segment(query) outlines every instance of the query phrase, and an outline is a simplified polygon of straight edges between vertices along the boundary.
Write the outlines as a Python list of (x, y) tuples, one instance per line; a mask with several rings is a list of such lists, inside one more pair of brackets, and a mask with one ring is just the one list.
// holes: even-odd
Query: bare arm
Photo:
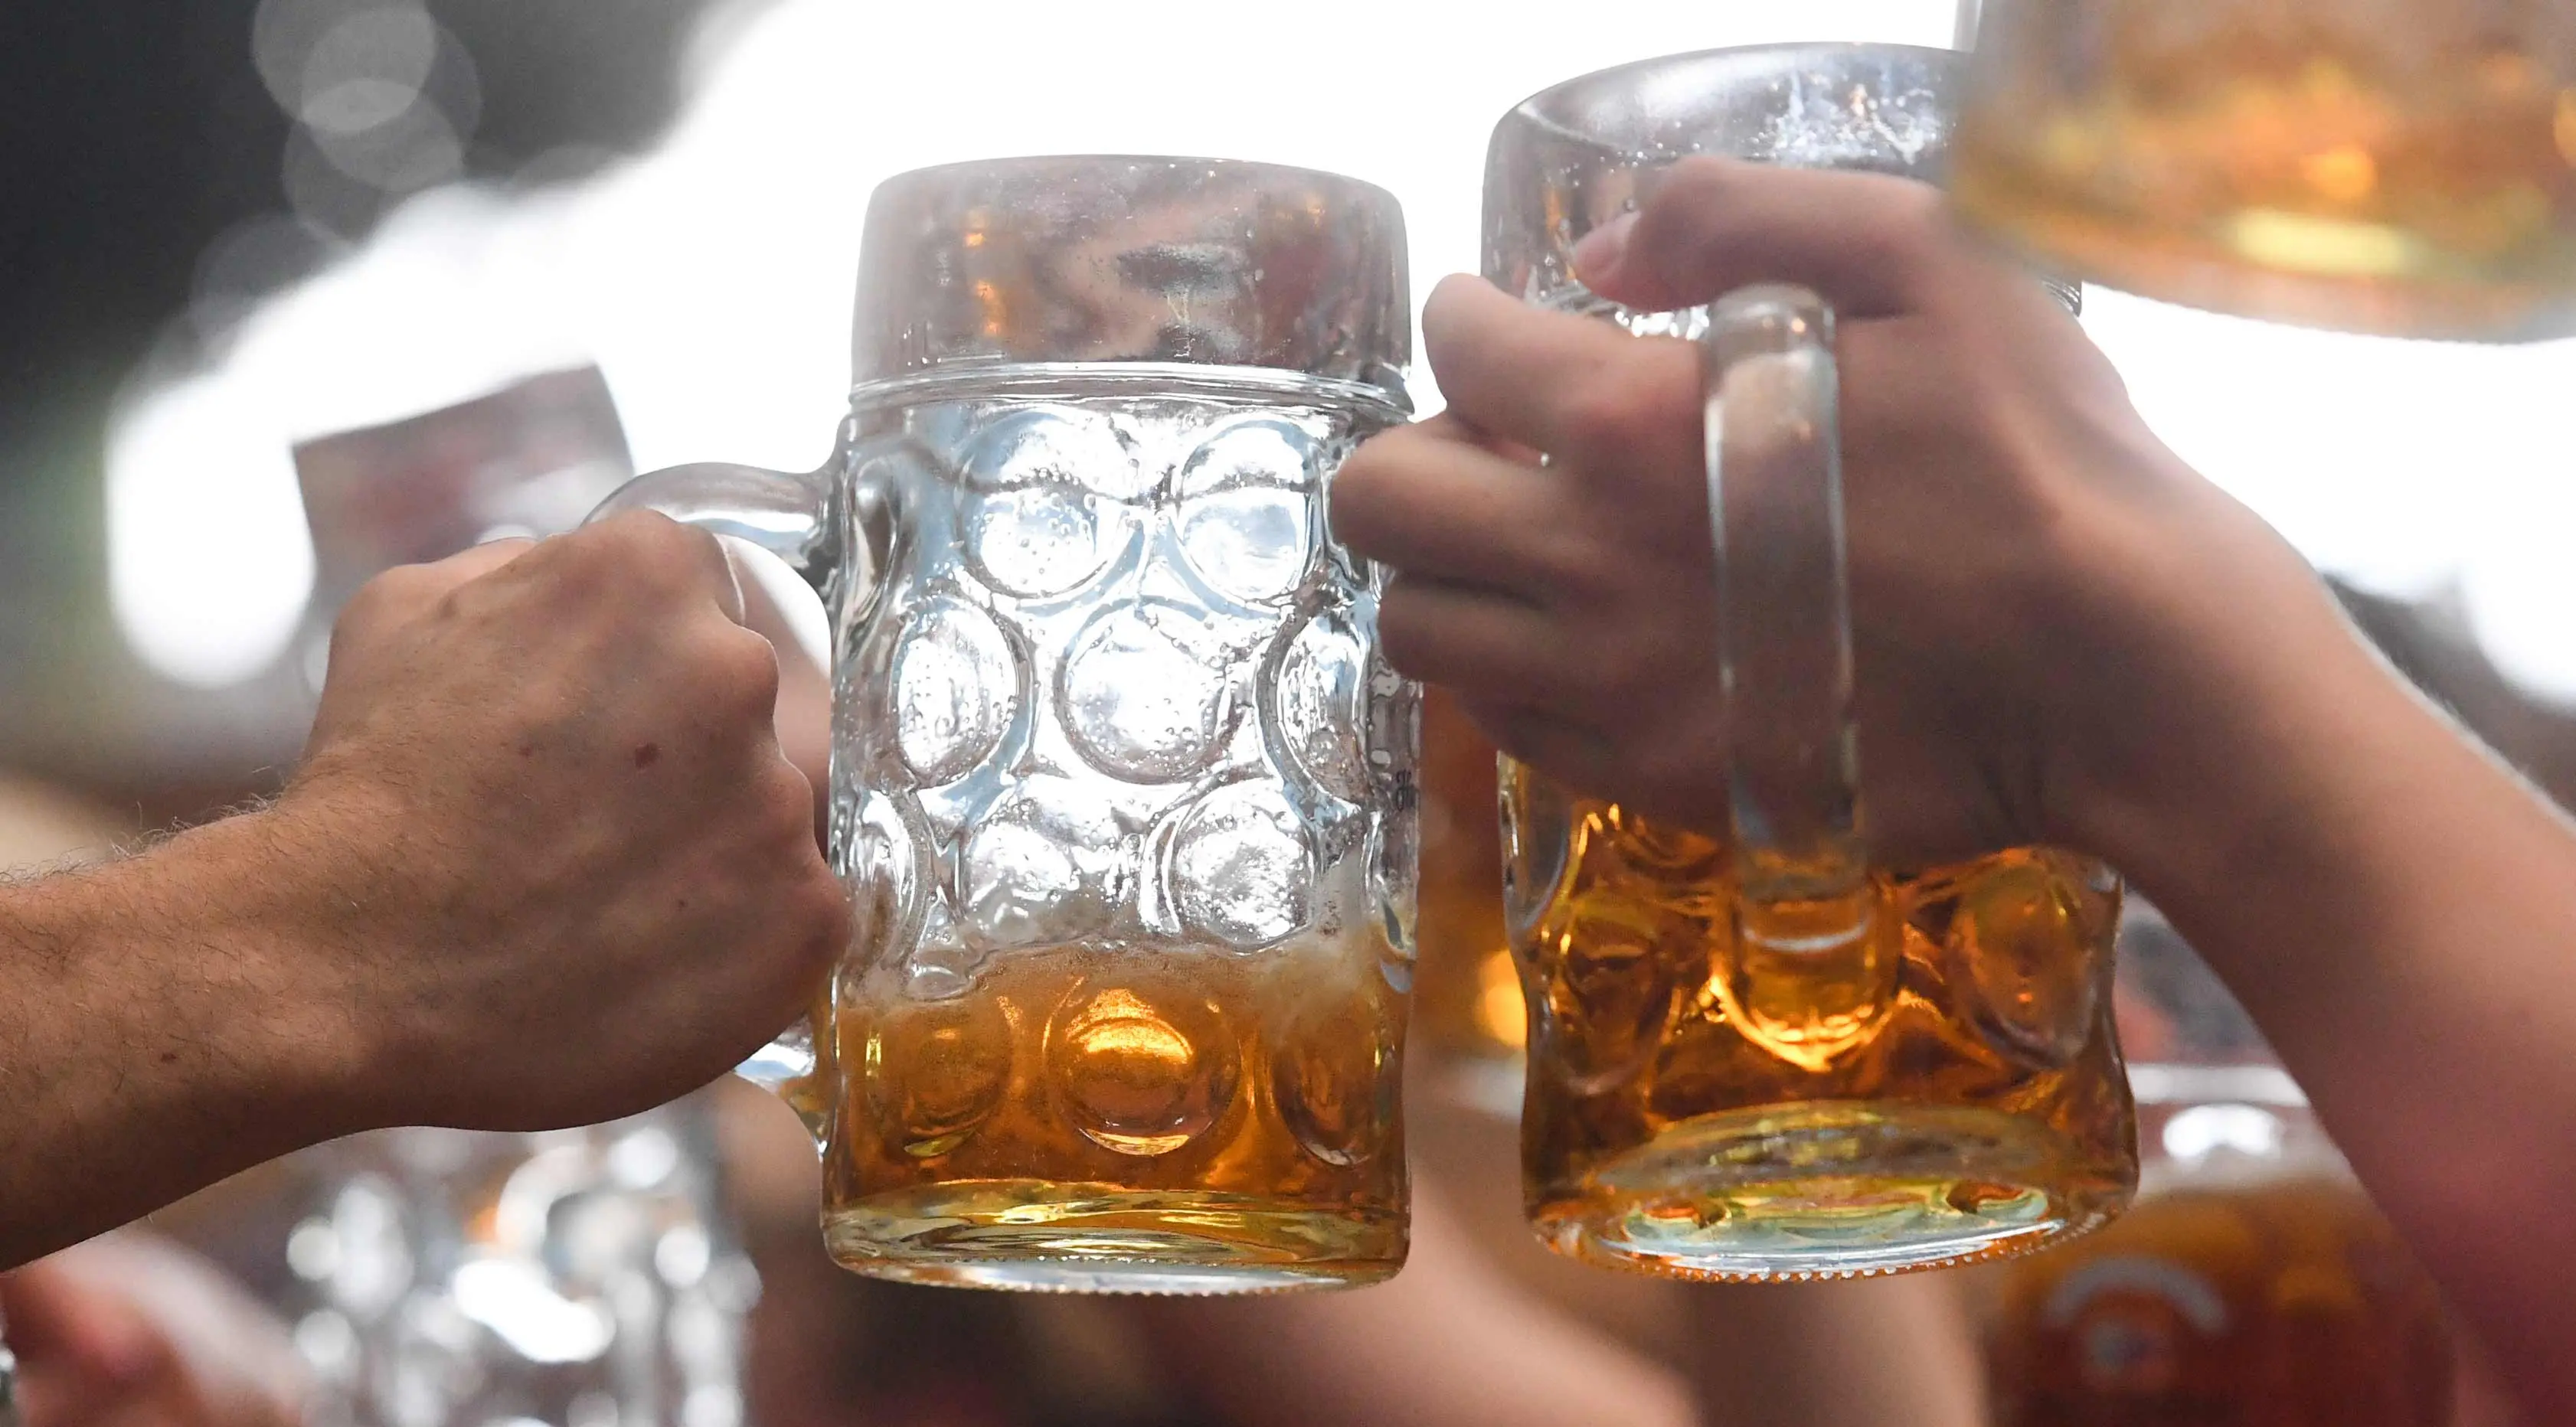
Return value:
[(318, 1004), (297, 970), (322, 958), (329, 912), (296, 903), (338, 853), (285, 813), (247, 814), (185, 835), (141, 857), (0, 890), (0, 979), (13, 989), (0, 1006), (0, 1172), (0, 1264), (17, 1263), (119, 1224), (263, 1159), (358, 1128), (342, 1093), (357, 1060), (350, 1026)]
[(270, 1156), (343, 1133), (402, 1122), (507, 1129), (586, 1123), (644, 1109), (712, 1080), (793, 1017), (845, 938), (847, 907), (813, 840), (811, 789), (781, 755), (771, 722), (777, 668), (766, 640), (742, 627), (740, 599), (715, 541), (656, 517), (629, 517), (534, 547), (492, 547), (380, 579), (343, 616), (306, 766), (275, 805), (185, 834), (140, 857), (0, 890), (0, 1267), (83, 1238)]
[[(1912, 866), (2024, 843), (2061, 842), (2109, 857), (2205, 952), (2270, 1035), (2361, 1175), (2541, 1421), (2576, 1419), (2576, 1300), (2564, 1283), (2576, 1242), (2564, 1195), (2576, 1177), (2576, 829), (2412, 691), (2369, 650), (2295, 551), (2160, 445), (2130, 407), (2116, 373), (2036, 287), (1952, 231), (1935, 191), (1897, 180), (1695, 160), (1678, 166), (1628, 229), (1602, 229), (1578, 257), (1593, 290), (1646, 311), (1689, 306), (1748, 283), (1791, 280), (1819, 290), (1837, 309), (1861, 754), (1875, 852)], [(1364, 446), (1338, 476), (1333, 520), (1348, 543), (1400, 571), (1380, 610), (1389, 657), (1452, 691), (1500, 745), (1572, 783), (1691, 825), (1725, 826), (1697, 355), (1453, 280), (1432, 297), (1423, 325), (1450, 410)]]
[(2071, 835), (2111, 855), (2230, 983), (2297, 1076), (2375, 1200), (2405, 1235), (2541, 1421), (2576, 1419), (2576, 1300), (2566, 1289), (2576, 1230), (2564, 1207), (2576, 1164), (2576, 827), (2396, 678), (2301, 572), (2245, 570), (2238, 588), (2205, 588), (2194, 602), (2219, 629), (2185, 633), (2195, 670), (2175, 672), (2149, 771), (2139, 755), (2082, 798)]

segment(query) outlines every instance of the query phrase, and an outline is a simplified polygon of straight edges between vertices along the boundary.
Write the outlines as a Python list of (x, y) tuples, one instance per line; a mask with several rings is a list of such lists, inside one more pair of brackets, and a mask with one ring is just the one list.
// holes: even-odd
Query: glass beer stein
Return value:
[(2119, 885), (2103, 866), (2057, 850), (2025, 847), (1961, 866), (1889, 869), (1867, 860), (1857, 806), (1830, 314), (1811, 293), (1762, 288), (1693, 312), (1633, 314), (1595, 298), (1572, 279), (1570, 249), (1588, 230), (1630, 208), (1650, 171), (1691, 152), (1910, 175), (1932, 172), (1945, 147), (1957, 58), (1946, 51), (1882, 45), (1801, 45), (1708, 52), (1609, 70), (1542, 93), (1508, 113), (1494, 135), (1487, 180), (1485, 275), (1533, 302), (1703, 344), (1730, 750), (1731, 838), (1700, 837), (1573, 794), (1526, 766), (1502, 765), (1508, 923), (1529, 1006), (1523, 1145), (1529, 1216), (1558, 1251), (1598, 1263), (1694, 1277), (1760, 1279), (1867, 1274), (2001, 1256), (2092, 1227), (2124, 1205), (2135, 1177), (2132, 1114), (2106, 994)]
[(1410, 327), (1400, 211), (1381, 189), (1326, 174), (1253, 164), (1165, 158), (1054, 158), (953, 165), (890, 179), (871, 199), (861, 257), (851, 412), (832, 461), (808, 476), (701, 465), (641, 477), (610, 508), (649, 507), (767, 547), (824, 592), (836, 651), (830, 850), (859, 910), (855, 938), (810, 1026), (750, 1069), (785, 1086), (823, 1145), (828, 1248), (858, 1272), (919, 1282), (1058, 1290), (1216, 1292), (1375, 1281), (1397, 1270), (1406, 1244), (1406, 1184), (1396, 1095), (1412, 949), (1416, 692), (1380, 659), (1375, 636), (1377, 573), (1333, 542), (1324, 520), (1325, 483), (1357, 441), (1404, 418)]
[(2526, 340), (2576, 333), (2576, 9), (2542, 0), (2487, 4), (2445, 0), (1993, 0), (1984, 7), (1974, 80), (1962, 116), (1952, 190), (1967, 216), (2059, 269), (2156, 298), (2321, 326), (2420, 337)]
[(2346, 1168), (2298, 1090), (2223, 985), (2157, 915), (2140, 907), (2125, 920), (2116, 1000), (2150, 1150), (2136, 1206), (2101, 1233), (2000, 1269), (1986, 1339), (1990, 1395), (2000, 1427), (2140, 1427), (2187, 1422), (2249, 1427), (2443, 1427), (2454, 1420), (2455, 1340), (2437, 1288)]

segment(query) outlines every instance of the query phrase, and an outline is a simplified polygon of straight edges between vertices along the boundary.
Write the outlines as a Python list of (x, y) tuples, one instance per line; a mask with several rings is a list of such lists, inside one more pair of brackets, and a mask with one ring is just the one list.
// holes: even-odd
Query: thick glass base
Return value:
[(1365, 1285), (1391, 1277), (1402, 1265), (1408, 1239), (1404, 1215), (1388, 1210), (1325, 1211), (1293, 1201), (1207, 1191), (1137, 1190), (1032, 1180), (973, 1180), (922, 1187), (828, 1208), (822, 1221), (827, 1248), (838, 1263), (861, 1274), (911, 1283), (1030, 1291), (1191, 1295), (1256, 1293)]
[(1810, 1102), (1698, 1117), (1675, 1125), (1645, 1146), (1602, 1163), (1567, 1193), (1539, 1197), (1531, 1211), (1532, 1227), (1553, 1250), (1584, 1262), (1670, 1276), (1725, 1281), (1779, 1281), (1865, 1276), (1995, 1259), (2029, 1251), (2100, 1225), (2118, 1213), (2133, 1186), (2117, 1169), (2085, 1162), (2058, 1136), (2022, 1117), (1994, 1111), (1876, 1102)]

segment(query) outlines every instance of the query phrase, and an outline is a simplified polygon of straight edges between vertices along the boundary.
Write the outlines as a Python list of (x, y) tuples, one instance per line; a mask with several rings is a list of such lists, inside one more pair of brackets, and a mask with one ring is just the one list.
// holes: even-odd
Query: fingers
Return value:
[(1507, 458), (1474, 441), (1463, 424), (1444, 415), (1431, 421), (1392, 430), (1373, 439), (1348, 458), (1331, 487), (1330, 521), (1336, 537), (1354, 550), (1403, 573), (1530, 597), (1569, 573), (1584, 557), (1568, 548), (1561, 483), (1531, 462)]
[[(1696, 445), (1698, 365), (1694, 348), (1681, 342), (1639, 339), (1601, 320), (1529, 307), (1477, 278), (1452, 277), (1436, 288), (1424, 310), (1426, 350), (1450, 410), (1484, 436), (1520, 443), (1555, 456), (1614, 451), (1626, 454), (1653, 449), (1639, 442), (1668, 444), (1678, 435), (1685, 450)], [(1668, 418), (1675, 412), (1689, 415), (1688, 430)]]
[(1607, 734), (1532, 705), (1491, 698), (1478, 698), (1461, 693), (1458, 702), (1469, 719), (1498, 750), (1575, 788), (1600, 788), (1612, 785), (1611, 774), (1618, 764), (1616, 743)]
[(1658, 312), (1699, 305), (1747, 284), (1784, 281), (1812, 288), (1848, 317), (1884, 316), (1915, 307), (1947, 242), (1939, 192), (1927, 184), (1884, 175), (1791, 168), (1698, 156), (1667, 169), (1636, 216), (1590, 234), (1576, 253), (1578, 277), (1597, 294), (1633, 308)]
[(1377, 618), (1381, 646), (1391, 664), (1417, 680), (1480, 693), (1517, 687), (1527, 690), (1553, 644), (1551, 620), (1532, 606), (1507, 596), (1407, 573), (1394, 579), (1381, 599)]
[(547, 542), (551, 552), (568, 561), (604, 560), (619, 578), (676, 580), (686, 591), (708, 595), (729, 621), (746, 623), (745, 603), (731, 559), (715, 536), (652, 511), (631, 511)]

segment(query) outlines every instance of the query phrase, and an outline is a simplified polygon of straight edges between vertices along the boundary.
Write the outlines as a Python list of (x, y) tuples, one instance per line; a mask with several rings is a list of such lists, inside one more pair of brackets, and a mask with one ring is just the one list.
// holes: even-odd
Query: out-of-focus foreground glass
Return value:
[(2000, 1269), (1987, 1332), (1989, 1387), (1999, 1427), (2114, 1427), (2135, 1423), (2225, 1423), (2253, 1427), (2441, 1427), (2453, 1421), (2454, 1337), (2437, 1289), (2327, 1141), (2300, 1093), (2226, 989), (2157, 915), (2138, 908), (2123, 929), (2117, 999), (2148, 1149), (2137, 1204), (2101, 1233)]
[(2174, 302), (2347, 330), (2430, 337), (2524, 340), (2576, 333), (2576, 10), (2553, 0), (1994, 0), (1986, 7), (1951, 186), (1964, 212), (2011, 243), (2079, 277)]
[(1315, 171), (1193, 159), (1061, 158), (965, 164), (904, 174), (877, 189), (862, 248), (851, 411), (835, 458), (805, 476), (701, 465), (642, 477), (611, 508), (650, 507), (765, 546), (817, 583), (835, 624), (831, 854), (859, 909), (853, 942), (811, 1026), (748, 1071), (785, 1086), (824, 1148), (826, 1245), (842, 1264), (882, 1278), (1027, 1289), (1206, 1293), (1376, 1281), (1401, 1265), (1408, 1225), (1397, 1087), (1412, 950), (1414, 693), (1376, 651), (1376, 573), (1329, 537), (1322, 500), (1329, 474), (1360, 439), (1402, 419), (1411, 327), (1400, 210), (1382, 189)]
[[(610, 1125), (532, 1135), (407, 1128), (368, 1133), (302, 1153), (288, 1178), (302, 1209), (284, 1243), (284, 1310), (318, 1385), (315, 1427), (437, 1427), (449, 1423), (529, 1421), (585, 1427), (729, 1427), (742, 1421), (741, 1326), (757, 1287), (722, 1209), (710, 1105), (702, 1095)], [(532, 377), (476, 400), (395, 422), (300, 443), (293, 454), (315, 548), (317, 583), (306, 625), (306, 671), (318, 691), (333, 618), (364, 581), (394, 565), (434, 560), (499, 536), (542, 536), (570, 528), (632, 472), (621, 424), (598, 370), (584, 367)]]
[(1949, 131), (1958, 57), (1947, 51), (1882, 45), (1809, 45), (1717, 51), (1642, 63), (1572, 81), (1522, 103), (1495, 130), (1487, 178), (1485, 276), (1536, 304), (1599, 315), (1636, 333), (1701, 337), (1707, 361), (1722, 655), (1728, 666), (1732, 837), (1724, 841), (1654, 824), (1507, 761), (1502, 769), (1508, 927), (1530, 1008), (1523, 1143), (1529, 1213), (1543, 1240), (1580, 1259), (1693, 1276), (1758, 1279), (1875, 1273), (2000, 1256), (2092, 1227), (2124, 1204), (2135, 1175), (2130, 1102), (2111, 1021), (2107, 978), (2120, 888), (2103, 866), (2039, 847), (1944, 869), (1871, 866), (1861, 839), (1849, 707), (1850, 664), (1829, 312), (1796, 291), (1735, 294), (1707, 310), (1629, 313), (1593, 297), (1572, 278), (1571, 248), (1588, 230), (1631, 208), (1648, 174), (1689, 153), (1917, 176), (1936, 171)]

